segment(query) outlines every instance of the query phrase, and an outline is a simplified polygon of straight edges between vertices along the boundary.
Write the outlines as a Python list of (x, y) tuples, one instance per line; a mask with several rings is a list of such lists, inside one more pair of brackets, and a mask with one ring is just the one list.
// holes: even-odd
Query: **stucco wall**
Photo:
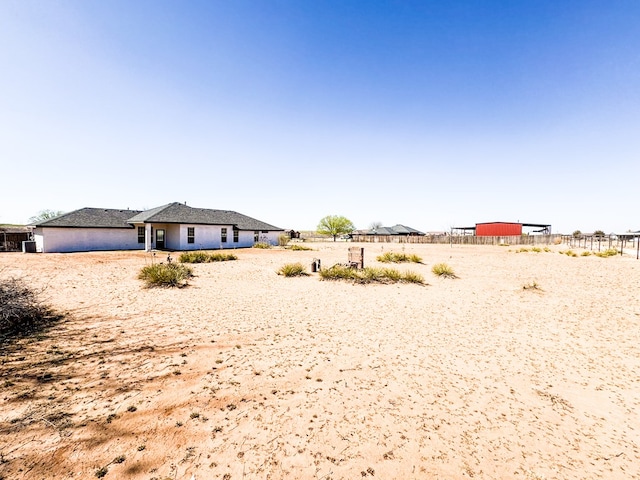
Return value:
[(137, 229), (78, 228), (35, 228), (34, 235), (37, 251), (46, 253), (59, 252), (72, 252), (102, 250), (129, 250), (144, 249), (144, 244), (138, 244)]
[[(35, 228), (34, 235), (37, 251), (46, 253), (55, 252), (69, 252), (103, 250), (145, 250), (145, 243), (138, 243), (137, 226), (131, 229), (75, 228)], [(221, 237), (222, 226), (178, 224), (153, 224), (152, 248), (157, 248), (156, 241), (157, 230), (165, 229), (165, 249), (170, 250), (191, 250), (247, 248), (254, 245), (254, 231), (239, 231), (238, 243), (233, 241), (233, 226), (227, 226), (227, 242), (222, 244)], [(273, 245), (277, 245), (280, 231), (264, 233), (260, 230), (258, 242), (265, 241)], [(195, 228), (195, 240), (193, 244), (188, 244), (188, 227)]]
[[(224, 244), (221, 240), (222, 234), (222, 229), (226, 226), (196, 225), (184, 224), (179, 226), (180, 232), (180, 243), (175, 247), (169, 247), (178, 250), (194, 250), (217, 249), (227, 249), (253, 247), (254, 243), (254, 231), (239, 231), (238, 242), (233, 242), (233, 229), (231, 225), (227, 226), (227, 240)], [(273, 245), (277, 245), (279, 235), (283, 232), (273, 232), (265, 233), (259, 232), (259, 241), (266, 241)], [(188, 244), (188, 228), (191, 227), (195, 228), (194, 243)]]

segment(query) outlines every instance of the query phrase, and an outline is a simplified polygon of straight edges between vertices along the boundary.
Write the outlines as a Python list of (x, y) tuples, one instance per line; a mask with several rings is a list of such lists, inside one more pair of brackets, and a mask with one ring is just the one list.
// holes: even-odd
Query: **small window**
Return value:
[(221, 241), (222, 243), (226, 243), (227, 241), (227, 229), (228, 228), (225, 227), (221, 228)]
[(234, 243), (238, 243), (239, 241), (239, 230), (235, 229), (233, 231), (233, 239)]
[(254, 231), (254, 243), (257, 243), (259, 240), (259, 233), (261, 232), (257, 231)]
[(143, 244), (145, 243), (145, 227), (143, 226), (139, 226), (137, 230), (138, 238), (138, 243)]
[(188, 227), (187, 230), (187, 239), (189, 244), (191, 244), (195, 243), (195, 228), (193, 227)]

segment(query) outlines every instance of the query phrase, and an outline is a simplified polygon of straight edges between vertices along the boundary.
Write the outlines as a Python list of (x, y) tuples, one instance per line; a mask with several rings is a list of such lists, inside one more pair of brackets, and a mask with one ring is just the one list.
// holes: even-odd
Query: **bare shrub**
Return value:
[(16, 335), (27, 335), (40, 329), (60, 318), (50, 307), (42, 303), (39, 297), (39, 293), (27, 285), (23, 280), (16, 278), (0, 279), (0, 339)]

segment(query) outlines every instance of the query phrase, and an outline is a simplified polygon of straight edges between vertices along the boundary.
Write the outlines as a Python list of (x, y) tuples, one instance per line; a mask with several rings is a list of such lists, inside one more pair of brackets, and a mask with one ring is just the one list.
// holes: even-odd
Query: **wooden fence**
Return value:
[(440, 244), (463, 245), (545, 245), (558, 244), (562, 242), (562, 235), (556, 234), (552, 235), (530, 235), (508, 236), (482, 236), (460, 235), (436, 235), (414, 236), (390, 235), (353, 235), (352, 242), (375, 243), (397, 243), (420, 244)]
[(0, 251), (22, 251), (22, 242), (30, 239), (30, 232), (23, 232), (7, 231), (3, 229), (0, 229)]

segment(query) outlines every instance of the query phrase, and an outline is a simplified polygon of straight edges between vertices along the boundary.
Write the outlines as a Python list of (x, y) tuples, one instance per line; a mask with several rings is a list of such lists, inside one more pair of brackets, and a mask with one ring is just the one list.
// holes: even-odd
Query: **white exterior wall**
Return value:
[[(239, 241), (234, 243), (233, 238), (233, 226), (180, 224), (180, 243), (176, 250), (200, 250), (244, 248), (254, 246), (254, 231), (239, 231)], [(273, 245), (277, 245), (279, 235), (283, 232), (274, 232), (262, 233), (260, 230), (259, 237), (259, 241), (265, 241)], [(188, 244), (188, 227), (194, 227), (194, 244)], [(222, 236), (222, 228), (227, 228), (227, 240), (224, 244), (221, 240)]]
[[(180, 231), (179, 235), (180, 237), (179, 250), (206, 250), (226, 248), (229, 242), (229, 233), (231, 230), (231, 226), (227, 226), (227, 243), (222, 245), (221, 238), (221, 229), (225, 226), (210, 225), (181, 224), (179, 227)], [(190, 244), (188, 242), (188, 228), (190, 227), (194, 228), (194, 243)]]
[(34, 230), (34, 238), (38, 252), (48, 253), (59, 252), (76, 252), (102, 250), (131, 250), (144, 249), (144, 244), (138, 244), (137, 229), (91, 228), (71, 228), (39, 227)]
[[(137, 225), (133, 229), (99, 228), (69, 228), (39, 227), (34, 230), (34, 237), (37, 251), (46, 253), (55, 252), (70, 252), (112, 250), (146, 250), (146, 243), (138, 243), (137, 227), (143, 225)], [(158, 229), (165, 229), (165, 249), (170, 250), (200, 250), (245, 248), (254, 246), (254, 231), (239, 231), (239, 242), (233, 242), (233, 229), (231, 225), (227, 226), (227, 242), (221, 243), (221, 231), (224, 226), (177, 224), (153, 224), (153, 234), (150, 247), (156, 249), (156, 233)], [(265, 241), (273, 245), (277, 245), (279, 236), (283, 232), (277, 231), (264, 233), (259, 231), (259, 242)], [(188, 227), (195, 227), (195, 241), (192, 245), (188, 243)], [(151, 226), (146, 223), (147, 238), (151, 237), (150, 232)]]

